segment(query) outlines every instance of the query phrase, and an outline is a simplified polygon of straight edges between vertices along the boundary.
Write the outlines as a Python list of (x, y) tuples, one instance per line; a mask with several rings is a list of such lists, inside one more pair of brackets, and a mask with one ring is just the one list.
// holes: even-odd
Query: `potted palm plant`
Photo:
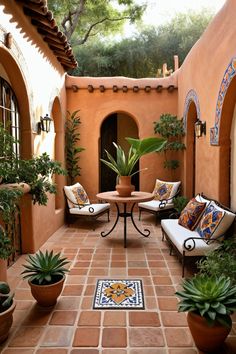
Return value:
[(32, 295), (36, 300), (40, 306), (46, 307), (55, 305), (58, 297), (61, 293), (63, 285), (65, 278), (65, 273), (69, 270), (63, 266), (69, 263), (66, 258), (62, 258), (60, 253), (54, 254), (53, 251), (49, 252), (46, 250), (44, 254), (42, 251), (40, 251), (34, 255), (29, 255), (27, 261), (28, 263), (22, 266), (26, 269), (20, 274), (23, 274), (23, 279), (27, 279), (30, 286)]
[(14, 295), (15, 294), (11, 293), (9, 285), (5, 282), (0, 282), (0, 343), (1, 343), (7, 339), (13, 320), (13, 312), (15, 308), (16, 305), (13, 299)]
[(236, 310), (236, 286), (232, 284), (229, 278), (224, 276), (217, 277), (204, 274), (198, 274), (190, 279), (185, 279), (182, 285), (183, 289), (182, 291), (177, 291), (176, 294), (180, 299), (178, 306), (178, 312), (188, 312), (187, 319), (190, 330), (196, 345), (199, 350), (206, 352), (215, 352), (223, 343), (231, 330), (232, 322), (230, 315)]
[(156, 152), (163, 148), (167, 141), (161, 138), (150, 137), (141, 140), (132, 138), (125, 138), (131, 146), (127, 156), (124, 151), (120, 146), (113, 142), (116, 149), (117, 159), (115, 160), (107, 150), (106, 153), (108, 160), (101, 159), (101, 161), (114, 171), (117, 175), (119, 183), (117, 184), (116, 189), (119, 195), (123, 197), (128, 197), (134, 189), (134, 186), (131, 185), (131, 178), (134, 174), (140, 171), (133, 172), (135, 166), (138, 161), (142, 156), (152, 152)]

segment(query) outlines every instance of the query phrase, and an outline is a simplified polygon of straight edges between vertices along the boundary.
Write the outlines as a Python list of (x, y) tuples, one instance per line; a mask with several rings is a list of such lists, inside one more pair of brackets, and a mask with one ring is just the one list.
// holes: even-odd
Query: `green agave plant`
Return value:
[(224, 276), (216, 277), (214, 276), (210, 277), (204, 274), (196, 274), (193, 278), (185, 280), (182, 285), (184, 291), (177, 291), (176, 294), (180, 299), (178, 306), (178, 312), (194, 312), (205, 318), (209, 326), (213, 326), (217, 322), (226, 327), (231, 327), (232, 323), (230, 316), (236, 309), (236, 286), (232, 286), (230, 279)]
[(28, 264), (23, 265), (26, 269), (20, 274), (24, 274), (23, 279), (27, 279), (31, 282), (38, 285), (45, 285), (52, 284), (60, 280), (60, 278), (64, 276), (68, 269), (63, 267), (70, 262), (66, 258), (62, 258), (60, 253), (54, 254), (52, 250), (50, 253), (46, 250), (45, 254), (41, 251), (40, 251), (34, 255), (28, 255), (28, 260), (27, 258)]
[(13, 302), (13, 299), (14, 295), (15, 294), (11, 293), (9, 285), (5, 282), (0, 282), (0, 313), (1, 313), (5, 311), (9, 308), (10, 308)]
[(102, 159), (100, 160), (114, 171), (118, 176), (131, 176), (140, 171), (132, 173), (136, 163), (140, 158), (142, 156), (149, 153), (154, 152), (161, 150), (166, 143), (166, 139), (151, 137), (149, 138), (141, 139), (127, 138), (125, 139), (130, 143), (131, 147), (130, 148), (127, 157), (124, 151), (120, 146), (113, 142), (114, 146), (115, 146), (117, 155), (116, 161), (107, 150), (105, 150), (107, 157), (109, 161)]

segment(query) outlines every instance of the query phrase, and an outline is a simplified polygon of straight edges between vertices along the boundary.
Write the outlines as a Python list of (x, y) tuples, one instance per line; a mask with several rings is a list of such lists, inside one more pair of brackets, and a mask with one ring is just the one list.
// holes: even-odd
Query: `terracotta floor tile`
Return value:
[(141, 269), (128, 269), (128, 275), (131, 276), (146, 276), (150, 275), (149, 270), (150, 269), (145, 269), (139, 268)]
[(60, 297), (55, 308), (57, 310), (78, 310), (80, 302), (80, 297), (71, 297), (73, 296), (67, 297), (64, 296)]
[(91, 309), (92, 307), (93, 301), (93, 297), (83, 297), (81, 305), (81, 309)]
[(95, 285), (87, 285), (84, 293), (85, 296), (90, 296), (94, 295), (95, 289)]
[(90, 261), (79, 261), (74, 264), (74, 268), (85, 268), (90, 266)]
[(157, 285), (159, 286), (155, 286), (156, 295), (159, 296), (174, 296), (175, 294), (175, 288), (173, 286), (163, 285)]
[(90, 261), (92, 258), (93, 257), (92, 254), (81, 254), (79, 253), (78, 257), (77, 255), (77, 260), (80, 261)]
[(62, 295), (63, 296), (80, 296), (82, 294), (83, 286), (84, 285), (66, 285), (63, 290)]
[(96, 349), (72, 349), (74, 350), (70, 351), (70, 354), (99, 354), (99, 351)]
[(185, 313), (172, 312), (168, 311), (170, 312), (162, 312), (160, 313), (163, 325), (167, 327), (186, 327), (188, 326), (187, 322), (186, 315)]
[(128, 261), (128, 267), (133, 268), (143, 268), (145, 267), (146, 269), (147, 265), (147, 262), (145, 261), (138, 261), (134, 260), (132, 261)]
[(67, 275), (66, 283), (65, 281), (66, 285), (73, 284), (77, 285), (80, 284), (84, 284), (86, 282), (86, 278), (85, 276), (73, 275), (69, 275), (68, 277)]
[(101, 320), (101, 312), (97, 311), (82, 311), (80, 314), (78, 324), (80, 326), (91, 326), (95, 327), (100, 326)]
[[(4, 350), (2, 353), (5, 354), (32, 354), (34, 353), (34, 349), (25, 349), (27, 348), (21, 349), (17, 348), (17, 349), (14, 348), (10, 349), (11, 348)], [(1, 350), (0, 352), (1, 353)]]
[(17, 289), (15, 293), (15, 294), (14, 298), (17, 300), (34, 300), (33, 296), (32, 295), (30, 289)]
[(50, 326), (50, 327), (46, 329), (43, 337), (40, 343), (41, 348), (42, 347), (67, 347), (70, 345), (73, 334), (73, 329), (72, 327), (62, 326)]
[(158, 302), (160, 311), (161, 310), (169, 311), (173, 310), (177, 310), (177, 307), (178, 301), (176, 297), (158, 297)]
[(127, 345), (127, 332), (125, 328), (104, 328), (102, 334), (102, 347), (107, 347), (111, 348), (118, 347), (126, 347)]
[(135, 311), (133, 312), (129, 312), (129, 324), (130, 326), (141, 327), (158, 327), (160, 326), (160, 322), (158, 313), (156, 312), (141, 312)]
[(95, 261), (94, 261), (91, 263), (91, 267), (96, 268), (101, 268), (105, 267), (104, 268), (109, 266), (109, 261), (99, 260)]
[(162, 347), (165, 345), (164, 338), (162, 331), (160, 328), (130, 328), (129, 331), (129, 339), (130, 347)]
[(182, 349), (169, 349), (168, 354), (196, 354), (198, 353), (201, 354), (197, 351), (199, 350), (191, 349), (186, 349), (180, 348)]
[(107, 276), (109, 271), (108, 272), (108, 268), (105, 269), (95, 268), (93, 270), (92, 268), (89, 272), (89, 275), (92, 276), (96, 275), (97, 276)]
[(157, 308), (157, 302), (156, 297), (146, 297), (145, 299), (145, 303), (146, 309), (153, 310)]
[(148, 349), (144, 349), (138, 348), (140, 349), (131, 349), (129, 353), (129, 354), (169, 354), (169, 352), (167, 353), (167, 350), (162, 348)]
[(165, 330), (165, 334), (168, 346), (169, 347), (189, 347), (193, 346), (193, 341), (190, 332), (188, 328), (166, 328)]
[(14, 335), (14, 336), (10, 341), (9, 346), (12, 347), (34, 347), (38, 344), (39, 340), (43, 333), (44, 329), (45, 328), (35, 327), (21, 327)]
[(127, 351), (123, 349), (114, 349), (108, 348), (110, 349), (106, 349), (102, 350), (102, 354), (127, 354)]
[(49, 348), (51, 349), (38, 349), (36, 352), (36, 354), (67, 354), (69, 351), (66, 349), (61, 349), (57, 348), (55, 349)]
[(100, 329), (98, 328), (90, 328), (86, 327), (88, 328), (79, 328), (76, 330), (73, 342), (73, 346), (76, 347), (97, 347), (99, 343), (99, 339)]
[(112, 254), (111, 260), (114, 261), (125, 261), (126, 259), (126, 255), (114, 254), (113, 256)]
[(160, 260), (161, 261), (148, 261), (148, 264), (150, 268), (160, 268), (158, 267), (162, 268), (166, 266), (166, 263), (164, 261)]
[(23, 322), (23, 325), (28, 326), (41, 326), (46, 325), (51, 315), (51, 309), (44, 309), (38, 306), (39, 305), (34, 305), (34, 306), (30, 311)]
[(144, 295), (147, 296), (155, 296), (154, 290), (153, 286), (146, 286), (146, 284), (143, 288), (144, 292)]
[(99, 351), (96, 349), (72, 349), (74, 350), (70, 351), (70, 354), (99, 354)]
[(126, 262), (118, 261), (112, 261), (111, 264), (111, 268), (125, 268), (126, 266)]
[(54, 311), (50, 320), (49, 324), (52, 325), (65, 325), (63, 326), (69, 325), (73, 325), (75, 322), (77, 314), (77, 311)]
[(88, 271), (88, 268), (72, 268), (70, 271), (70, 275), (87, 275)]
[(110, 272), (109, 274), (112, 278), (112, 276), (123, 277), (123, 276), (126, 277), (128, 272), (127, 269), (128, 268), (110, 268)]
[(17, 300), (16, 303), (16, 309), (19, 310), (28, 310), (34, 303), (35, 305), (35, 299), (34, 301), (22, 300)]
[(104, 315), (104, 317), (103, 326), (107, 326), (109, 327), (114, 326), (118, 326), (125, 327), (126, 325), (126, 312), (122, 311), (106, 311)]
[(170, 277), (162, 276), (154, 276), (152, 277), (154, 285), (171, 285), (172, 283), (172, 281)]

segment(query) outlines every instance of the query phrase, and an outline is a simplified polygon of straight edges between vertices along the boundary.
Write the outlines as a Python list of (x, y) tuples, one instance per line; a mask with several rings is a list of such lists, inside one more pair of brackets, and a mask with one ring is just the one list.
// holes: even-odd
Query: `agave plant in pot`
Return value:
[(181, 299), (178, 305), (178, 312), (188, 312), (187, 319), (190, 330), (196, 345), (199, 350), (209, 353), (213, 353), (221, 347), (229, 333), (232, 326), (232, 321), (230, 316), (236, 309), (236, 286), (231, 284), (230, 278), (223, 276), (217, 277), (204, 274), (198, 274), (190, 279), (185, 279), (182, 285), (184, 290), (180, 291), (176, 291), (176, 295)]
[(63, 266), (69, 263), (69, 262), (66, 258), (62, 258), (60, 253), (54, 254), (53, 251), (49, 252), (46, 250), (44, 254), (42, 251), (40, 251), (34, 255), (29, 255), (27, 261), (28, 263), (23, 265), (25, 269), (21, 274), (23, 274), (23, 279), (27, 279), (30, 286), (32, 295), (36, 300), (40, 306), (46, 307), (55, 305), (58, 297), (61, 293), (63, 285), (65, 278), (65, 273), (69, 270)]
[(7, 339), (13, 320), (13, 312), (15, 308), (16, 305), (13, 298), (15, 294), (11, 293), (9, 285), (5, 282), (0, 282), (0, 343), (1, 343)]
[(125, 138), (131, 146), (129, 150), (127, 156), (121, 146), (113, 142), (116, 149), (116, 161), (109, 152), (105, 150), (108, 160), (101, 159), (101, 161), (114, 171), (117, 175), (119, 183), (116, 185), (116, 189), (120, 197), (129, 197), (135, 188), (131, 183), (131, 177), (136, 173), (141, 172), (139, 171), (133, 172), (135, 166), (139, 159), (144, 155), (161, 150), (166, 143), (165, 139), (153, 137), (143, 139)]

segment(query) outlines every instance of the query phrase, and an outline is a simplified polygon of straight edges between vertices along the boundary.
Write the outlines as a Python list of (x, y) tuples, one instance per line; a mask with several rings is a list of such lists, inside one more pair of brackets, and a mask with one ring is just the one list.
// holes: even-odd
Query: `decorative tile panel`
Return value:
[(195, 90), (191, 89), (188, 93), (185, 99), (184, 109), (183, 120), (185, 132), (187, 131), (187, 118), (189, 109), (191, 102), (194, 102), (196, 107), (197, 113), (197, 119), (201, 120), (200, 119), (200, 107), (199, 100), (197, 94)]

